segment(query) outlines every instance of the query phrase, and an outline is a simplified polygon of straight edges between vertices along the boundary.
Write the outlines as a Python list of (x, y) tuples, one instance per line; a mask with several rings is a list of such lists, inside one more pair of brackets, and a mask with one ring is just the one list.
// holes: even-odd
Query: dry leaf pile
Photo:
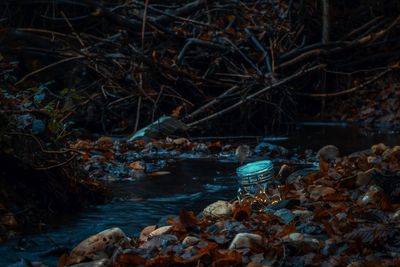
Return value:
[[(193, 212), (183, 211), (175, 218), (169, 218), (168, 225), (150, 226), (143, 229), (139, 237), (134, 237), (127, 242), (125, 237), (119, 239), (105, 256), (94, 258), (86, 257), (84, 261), (101, 260), (108, 266), (122, 267), (127, 266), (288, 266), (400, 266), (400, 200), (400, 146), (389, 148), (382, 144), (378, 144), (367, 150), (338, 159), (335, 166), (292, 179), (281, 188), (283, 200), (277, 203), (264, 206), (219, 201), (206, 208), (203, 213), (196, 216)], [(65, 255), (60, 262), (61, 266), (71, 262), (78, 263), (73, 254), (85, 249), (79, 244), (70, 255)]]

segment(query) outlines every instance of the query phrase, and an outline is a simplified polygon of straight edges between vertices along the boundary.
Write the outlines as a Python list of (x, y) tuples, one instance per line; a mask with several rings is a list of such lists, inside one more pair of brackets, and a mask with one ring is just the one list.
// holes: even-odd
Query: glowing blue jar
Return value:
[(278, 191), (273, 189), (274, 179), (274, 173), (272, 161), (268, 160), (263, 160), (250, 163), (237, 168), (236, 172), (239, 186), (238, 193), (238, 198), (241, 203), (246, 199), (249, 199), (253, 202), (257, 202), (260, 204), (266, 204), (280, 200), (280, 195)]

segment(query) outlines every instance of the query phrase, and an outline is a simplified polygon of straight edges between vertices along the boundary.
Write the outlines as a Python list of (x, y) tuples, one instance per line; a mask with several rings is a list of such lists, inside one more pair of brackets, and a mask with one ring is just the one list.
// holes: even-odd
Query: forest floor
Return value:
[[(61, 257), (59, 266), (71, 266), (85, 262), (87, 266), (254, 266), (397, 266), (400, 262), (398, 246), (400, 233), (399, 223), (400, 217), (400, 146), (388, 147), (383, 144), (378, 144), (369, 149), (338, 158), (326, 147), (319, 151), (319, 168), (311, 168), (295, 172), (289, 167), (291, 162), (300, 162), (305, 165), (315, 162), (316, 154), (296, 155), (281, 147), (261, 142), (253, 151), (262, 158), (281, 158), (285, 164), (276, 176), (277, 184), (266, 191), (240, 201), (218, 201), (208, 206), (199, 215), (189, 211), (183, 211), (163, 224), (146, 226), (138, 236), (128, 237), (118, 228), (107, 229), (81, 242), (70, 252)], [(160, 140), (156, 142), (135, 141), (129, 145), (106, 138), (102, 138), (93, 143), (80, 141), (73, 145), (84, 153), (83, 160), (96, 178), (109, 180), (108, 174), (115, 179), (142, 179), (146, 164), (142, 161), (134, 161), (132, 154), (142, 151), (149, 156), (159, 153), (158, 160), (164, 155), (182, 156), (195, 155), (199, 156), (228, 157), (238, 153), (237, 145), (224, 145), (220, 142), (193, 143), (186, 139)], [(119, 164), (120, 176), (110, 171), (110, 166), (117, 164), (115, 158), (131, 157), (132, 163), (126, 162), (126, 173)], [(163, 175), (162, 171), (149, 168), (147, 175)], [(277, 189), (282, 199), (273, 201), (267, 197), (276, 194)], [(326, 160), (333, 157), (335, 163), (331, 166)], [(102, 156), (94, 151), (102, 150)]]

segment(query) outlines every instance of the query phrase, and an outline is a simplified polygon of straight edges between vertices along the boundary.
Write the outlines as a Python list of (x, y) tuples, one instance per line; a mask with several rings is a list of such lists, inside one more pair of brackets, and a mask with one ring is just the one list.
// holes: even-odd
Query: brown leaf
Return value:
[(250, 217), (252, 209), (250, 205), (237, 205), (234, 207), (233, 214), (233, 218), (239, 221), (247, 220)]
[(113, 266), (114, 267), (126, 267), (142, 265), (146, 264), (146, 259), (142, 258), (141, 256), (134, 253), (131, 253), (127, 254), (122, 254), (118, 256)]
[(215, 267), (222, 267), (237, 266), (241, 266), (242, 262), (242, 255), (237, 251), (226, 251), (218, 250), (213, 253), (213, 261), (212, 266)]
[(182, 210), (180, 213), (179, 219), (183, 226), (188, 227), (194, 226), (198, 224), (199, 223), (197, 218), (192, 211), (186, 211)]
[(319, 169), (321, 173), (325, 176), (328, 174), (329, 166), (329, 164), (327, 162), (322, 159), (320, 159), (319, 162)]

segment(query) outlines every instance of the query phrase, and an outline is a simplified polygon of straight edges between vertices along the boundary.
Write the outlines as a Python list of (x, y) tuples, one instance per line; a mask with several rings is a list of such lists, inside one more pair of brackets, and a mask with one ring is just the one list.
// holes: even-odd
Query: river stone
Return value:
[(160, 236), (165, 234), (168, 233), (172, 226), (168, 225), (170, 226), (163, 226), (153, 231), (148, 235), (151, 237)]
[(292, 233), (283, 238), (287, 243), (295, 248), (299, 251), (304, 252), (302, 253), (316, 252), (321, 248), (319, 240), (316, 239), (306, 234), (296, 233)]
[(284, 209), (277, 210), (274, 214), (276, 216), (280, 217), (283, 221), (286, 224), (290, 223), (295, 217), (295, 215), (288, 209), (284, 208)]
[(231, 216), (233, 209), (233, 207), (229, 202), (220, 200), (220, 201), (215, 202), (206, 207), (203, 211), (203, 215), (206, 217), (217, 219), (220, 218), (225, 218)]
[(143, 242), (147, 241), (150, 234), (155, 230), (156, 230), (157, 226), (155, 225), (152, 225), (145, 227), (141, 232), (139, 236), (139, 241)]
[(250, 249), (255, 248), (262, 245), (262, 238), (261, 236), (257, 234), (245, 233), (238, 233), (234, 238), (229, 247), (229, 249), (239, 249), (248, 248)]
[(194, 245), (198, 243), (201, 239), (197, 237), (191, 236), (187, 236), (182, 242), (183, 247), (193, 246)]
[(317, 152), (317, 159), (322, 160), (328, 163), (334, 163), (339, 154), (339, 149), (335, 146), (331, 145), (327, 145), (323, 147)]
[(78, 264), (85, 260), (85, 261), (90, 260), (94, 261), (102, 259), (108, 259), (117, 246), (128, 244), (130, 240), (123, 232), (120, 228), (112, 228), (103, 231), (97, 234), (93, 235), (80, 243), (73, 249), (67, 261), (67, 265)]
[(311, 211), (307, 210), (293, 210), (292, 212), (295, 216), (303, 219), (304, 218), (312, 217), (315, 214)]
[(68, 266), (70, 267), (111, 267), (112, 265), (110, 260), (106, 259), (101, 259), (99, 260), (98, 260), (90, 262), (81, 263), (73, 265)]
[(371, 149), (372, 153), (376, 155), (380, 155), (388, 149), (386, 145), (382, 143), (378, 143), (380, 144), (376, 144), (371, 147)]

